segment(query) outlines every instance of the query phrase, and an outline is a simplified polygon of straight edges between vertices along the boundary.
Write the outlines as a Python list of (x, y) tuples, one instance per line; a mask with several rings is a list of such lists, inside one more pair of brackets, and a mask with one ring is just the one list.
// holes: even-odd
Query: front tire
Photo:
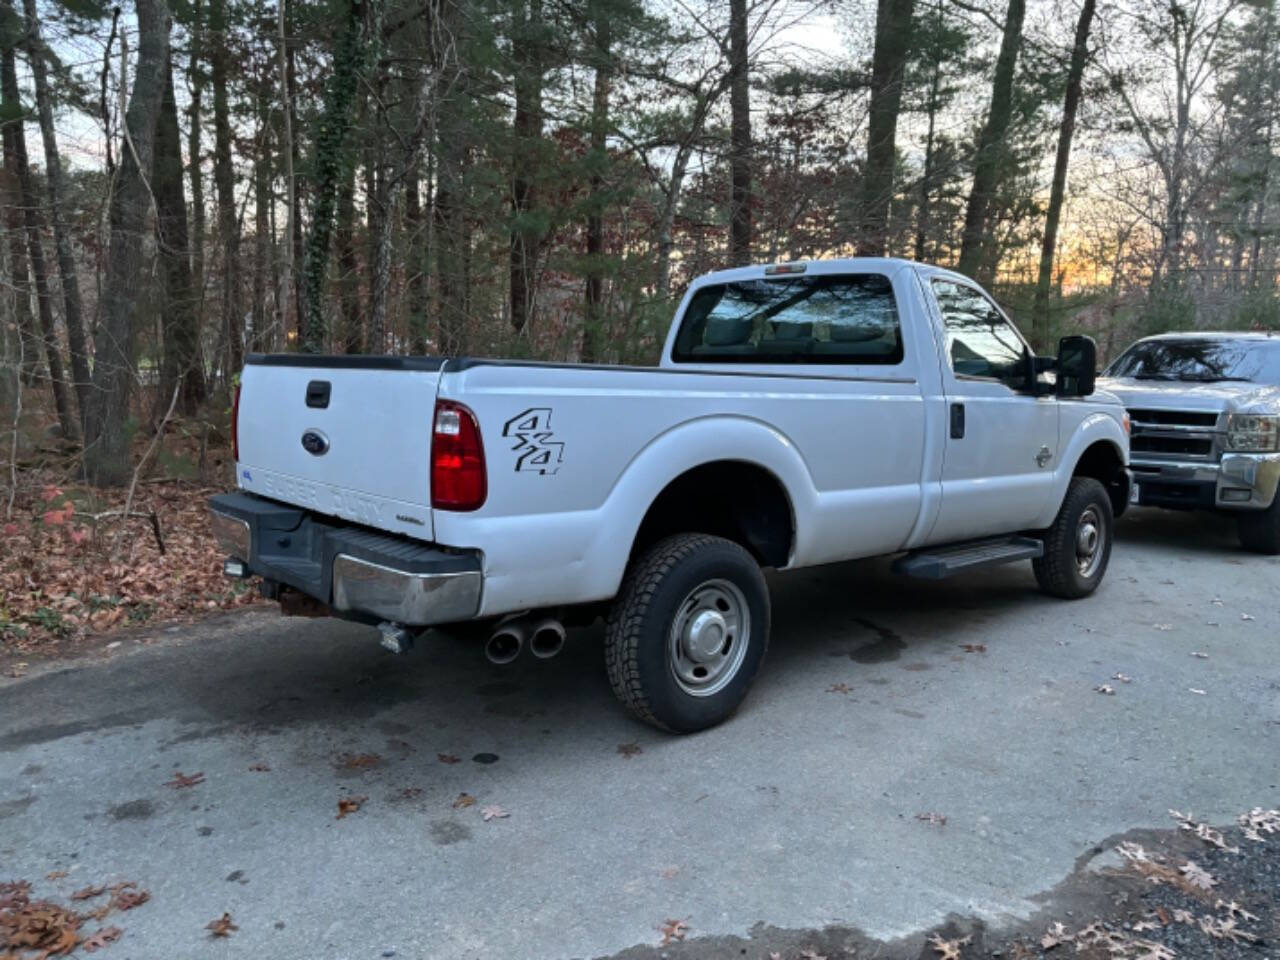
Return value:
[(1033, 569), (1041, 590), (1047, 594), (1064, 599), (1078, 599), (1092, 594), (1102, 581), (1109, 563), (1114, 526), (1113, 507), (1105, 487), (1097, 479), (1076, 476), (1072, 478), (1058, 514), (1052, 526), (1044, 532), (1044, 555), (1033, 561)]
[(1245, 549), (1262, 554), (1273, 555), (1280, 554), (1280, 490), (1278, 490), (1271, 505), (1266, 510), (1242, 512), (1237, 517), (1239, 541)]
[(605, 657), (609, 679), (616, 696), (636, 718), (671, 733), (692, 733), (721, 723), (737, 709), (751, 685), (767, 651), (770, 626), (770, 599), (761, 569), (746, 549), (726, 539), (702, 534), (680, 534), (660, 541), (632, 562), (606, 620)]

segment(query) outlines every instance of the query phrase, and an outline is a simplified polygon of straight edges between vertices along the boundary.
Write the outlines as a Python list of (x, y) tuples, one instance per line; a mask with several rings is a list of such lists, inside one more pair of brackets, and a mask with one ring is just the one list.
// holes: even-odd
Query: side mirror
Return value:
[(1094, 392), (1096, 379), (1097, 349), (1096, 343), (1091, 337), (1083, 335), (1072, 335), (1060, 339), (1056, 364), (1057, 374), (1057, 396), (1085, 397)]

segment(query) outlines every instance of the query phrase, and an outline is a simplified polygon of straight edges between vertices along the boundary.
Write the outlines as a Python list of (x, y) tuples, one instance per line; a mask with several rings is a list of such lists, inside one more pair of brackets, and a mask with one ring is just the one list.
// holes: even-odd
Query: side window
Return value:
[(998, 379), (1017, 389), (1025, 388), (1027, 377), (1027, 348), (1016, 330), (989, 299), (976, 289), (967, 285), (943, 279), (934, 279), (932, 287), (946, 331), (948, 357), (955, 375)]
[(898, 364), (904, 355), (900, 323), (892, 287), (886, 275), (862, 274), (800, 276), (704, 286), (689, 301), (671, 357), (677, 362), (855, 364)]

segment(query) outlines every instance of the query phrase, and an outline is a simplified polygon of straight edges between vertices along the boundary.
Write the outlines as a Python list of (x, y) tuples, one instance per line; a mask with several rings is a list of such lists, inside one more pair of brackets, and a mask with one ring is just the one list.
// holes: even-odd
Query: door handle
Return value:
[(963, 403), (952, 403), (950, 406), (950, 439), (962, 439), (965, 435), (965, 408)]

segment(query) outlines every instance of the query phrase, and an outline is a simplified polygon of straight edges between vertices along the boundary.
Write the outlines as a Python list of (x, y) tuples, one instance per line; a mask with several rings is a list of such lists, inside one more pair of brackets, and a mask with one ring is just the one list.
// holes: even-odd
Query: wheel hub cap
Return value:
[(1101, 565), (1103, 554), (1103, 522), (1096, 509), (1091, 506), (1083, 512), (1078, 522), (1075, 538), (1075, 550), (1077, 566), (1080, 575), (1087, 578), (1093, 576)]
[(715, 610), (703, 610), (691, 619), (686, 631), (685, 648), (690, 658), (700, 663), (712, 661), (720, 652), (725, 640), (727, 632), (726, 622), (722, 614)]
[(701, 697), (714, 695), (730, 683), (743, 663), (749, 644), (750, 614), (745, 595), (737, 586), (728, 580), (712, 579), (694, 588), (680, 604), (671, 627), (668, 649), (669, 667), (678, 685), (687, 694)]

